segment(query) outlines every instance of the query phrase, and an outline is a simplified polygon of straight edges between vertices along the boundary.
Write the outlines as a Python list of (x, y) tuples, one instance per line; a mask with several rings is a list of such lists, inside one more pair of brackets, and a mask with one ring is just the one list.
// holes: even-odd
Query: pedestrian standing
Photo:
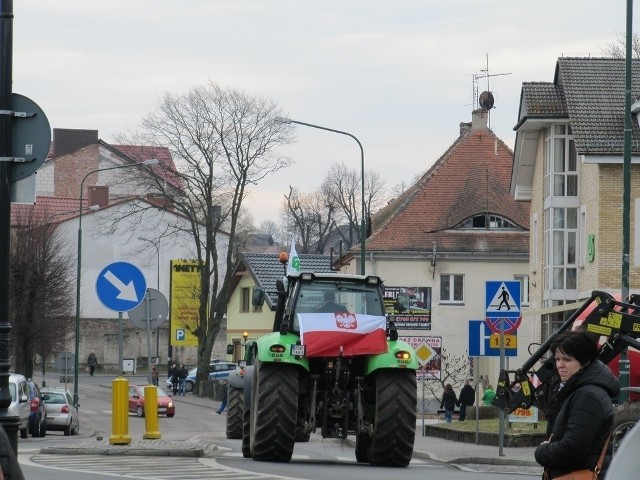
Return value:
[(446, 423), (451, 423), (453, 414), (455, 409), (455, 406), (459, 404), (458, 400), (451, 384), (447, 384), (445, 387), (442, 398), (440, 408), (444, 408), (444, 413)]
[(156, 364), (153, 364), (151, 370), (151, 377), (152, 385), (158, 386), (159, 382), (159, 372), (158, 368)]
[(596, 336), (585, 331), (566, 331), (556, 337), (550, 348), (555, 358), (556, 369), (561, 382), (556, 394), (560, 407), (555, 420), (551, 437), (535, 449), (535, 460), (544, 467), (544, 478), (552, 479), (575, 472), (592, 476), (596, 466), (601, 467), (600, 478), (605, 478), (610, 457), (606, 452), (613, 424), (614, 411), (612, 399), (618, 397), (620, 390), (619, 382), (608, 367), (597, 359), (598, 351)]
[(185, 364), (181, 364), (178, 373), (179, 388), (178, 395), (186, 396), (185, 395), (185, 387), (186, 379), (188, 375), (188, 371), (184, 365)]
[(475, 401), (475, 392), (474, 388), (470, 384), (469, 379), (466, 379), (463, 387), (461, 390), (459, 397), (460, 412), (459, 419), (460, 421), (464, 421), (466, 418), (466, 407), (474, 405)]
[(172, 386), (173, 395), (176, 396), (178, 391), (179, 377), (178, 370), (179, 370), (176, 364), (174, 362), (170, 368), (168, 373)]
[(88, 366), (90, 375), (93, 376), (97, 365), (97, 358), (95, 353), (92, 349), (88, 356), (87, 361)]
[(487, 388), (484, 391), (482, 398), (483, 405), (487, 406), (491, 406), (493, 401), (495, 398), (496, 394), (491, 384), (488, 384)]

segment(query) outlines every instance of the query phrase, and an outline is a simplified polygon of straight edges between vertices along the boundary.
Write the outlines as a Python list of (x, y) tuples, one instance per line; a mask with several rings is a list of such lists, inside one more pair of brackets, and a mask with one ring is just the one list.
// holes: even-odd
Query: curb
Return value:
[(211, 443), (199, 444), (185, 447), (185, 442), (171, 442), (163, 441), (160, 443), (154, 440), (148, 442), (144, 441), (136, 441), (131, 444), (125, 445), (109, 445), (102, 441), (89, 442), (83, 445), (68, 446), (54, 446), (39, 450), (39, 454), (65, 455), (96, 455), (119, 456), (150, 456), (183, 457), (199, 458), (204, 457), (213, 457), (218, 455), (222, 452), (217, 445)]

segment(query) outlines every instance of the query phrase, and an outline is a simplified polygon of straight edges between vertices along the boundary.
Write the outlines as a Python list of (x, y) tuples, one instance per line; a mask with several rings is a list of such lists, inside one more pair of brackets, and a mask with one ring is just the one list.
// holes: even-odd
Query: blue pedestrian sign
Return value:
[(520, 289), (520, 281), (486, 281), (486, 295), (485, 299), (486, 313), (486, 318), (517, 318), (521, 316), (520, 303), (521, 296)]
[(141, 303), (145, 296), (146, 292), (146, 281), (142, 272), (135, 266), (129, 263), (123, 262), (115, 262), (105, 267), (100, 273), (97, 278), (96, 285), (96, 291), (100, 300), (105, 307), (111, 310), (119, 312), (125, 312), (134, 309)]
[[(469, 320), (469, 337), (468, 353), (470, 357), (482, 357), (486, 356), (495, 357), (500, 357), (500, 347), (499, 340), (484, 321), (480, 320)], [(517, 349), (505, 348), (505, 356), (517, 356)], [(516, 339), (516, 335), (511, 335), (507, 336)]]

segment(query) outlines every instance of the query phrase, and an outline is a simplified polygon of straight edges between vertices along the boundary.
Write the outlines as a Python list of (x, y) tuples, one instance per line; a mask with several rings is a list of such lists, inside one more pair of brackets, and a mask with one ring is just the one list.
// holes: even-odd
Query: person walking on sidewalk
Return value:
[(178, 395), (186, 396), (185, 395), (185, 387), (186, 379), (188, 375), (188, 371), (184, 365), (185, 364), (181, 364), (178, 373), (179, 388)]
[(463, 387), (461, 390), (459, 397), (460, 412), (459, 417), (459, 421), (464, 421), (466, 418), (466, 407), (474, 405), (475, 401), (475, 392), (474, 388), (470, 384), (469, 379), (466, 379)]
[(227, 380), (222, 380), (223, 390), (222, 401), (220, 406), (216, 411), (216, 413), (220, 415), (225, 409), (227, 405), (229, 384)]
[(97, 358), (95, 353), (92, 349), (89, 355), (88, 354), (87, 364), (89, 368), (89, 372), (91, 376), (93, 376), (97, 365)]
[(455, 409), (455, 406), (460, 404), (458, 400), (451, 384), (447, 384), (445, 387), (442, 398), (440, 408), (444, 408), (444, 413), (446, 423), (451, 423), (453, 414)]

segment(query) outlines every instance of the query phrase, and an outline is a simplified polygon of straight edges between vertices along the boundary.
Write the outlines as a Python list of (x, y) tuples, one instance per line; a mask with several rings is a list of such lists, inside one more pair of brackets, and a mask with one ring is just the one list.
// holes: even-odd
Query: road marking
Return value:
[(148, 456), (119, 456), (116, 462), (113, 456), (99, 455), (79, 455), (19, 454), (19, 464), (60, 470), (117, 475), (144, 480), (157, 480), (168, 479), (193, 480), (207, 478), (213, 478), (223, 480), (302, 480), (298, 478), (257, 473), (218, 464), (215, 459), (205, 458), (170, 457)]

